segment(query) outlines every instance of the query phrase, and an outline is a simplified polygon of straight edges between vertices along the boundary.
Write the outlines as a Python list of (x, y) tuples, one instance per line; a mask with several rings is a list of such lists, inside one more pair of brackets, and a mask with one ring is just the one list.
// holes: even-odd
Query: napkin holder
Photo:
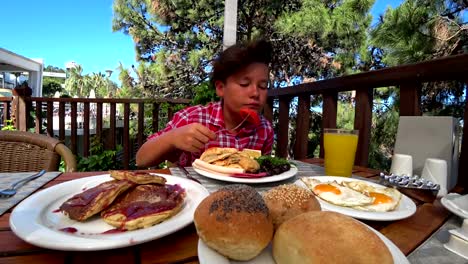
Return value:
[(449, 229), (450, 237), (448, 242), (444, 244), (444, 247), (450, 251), (468, 260), (468, 219), (464, 219), (463, 223), (460, 229), (456, 229), (450, 230)]
[(447, 190), (450, 191), (456, 185), (458, 177), (459, 139), (457, 130), (458, 126), (458, 119), (448, 116), (401, 116), (399, 122), (394, 151), (396, 153), (411, 155), (413, 160), (413, 174), (422, 175), (423, 167), (427, 158), (433, 158), (442, 159), (447, 162)]

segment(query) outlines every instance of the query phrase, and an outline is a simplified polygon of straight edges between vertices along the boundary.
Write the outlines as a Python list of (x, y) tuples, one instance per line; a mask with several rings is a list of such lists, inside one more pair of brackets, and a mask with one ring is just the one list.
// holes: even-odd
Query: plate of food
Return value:
[(399, 220), (409, 217), (416, 212), (416, 206), (412, 200), (399, 192), (396, 188), (382, 186), (382, 185), (368, 181), (351, 178), (331, 176), (317, 176), (313, 177), (303, 177), (295, 182), (295, 183), (312, 191), (318, 199), (322, 207), (322, 210), (338, 212), (356, 218), (366, 220), (384, 221)]
[(239, 183), (263, 183), (281, 181), (295, 176), (298, 172), (297, 167), (290, 163), (288, 160), (276, 157), (268, 156), (262, 156), (260, 151), (249, 149), (238, 150), (234, 148), (226, 148), (214, 147), (208, 149), (197, 159), (192, 164), (193, 169), (200, 175), (210, 178), (223, 181)]
[(339, 213), (321, 210), (315, 197), (304, 188), (293, 184), (289, 184), (275, 187), (260, 195), (253, 187), (244, 185), (234, 184), (222, 188), (212, 193), (199, 204), (194, 215), (194, 222), (199, 236), (198, 247), (199, 262), (203, 264), (246, 263), (254, 264), (315, 263), (409, 263), (403, 253), (389, 240), (377, 231), (363, 223), (353, 218)]
[[(271, 244), (266, 248), (257, 256), (255, 258), (248, 261), (236, 261), (228, 258), (224, 256), (208, 246), (200, 239), (198, 241), (198, 255), (200, 264), (235, 264), (239, 263), (250, 264), (276, 264), (272, 255), (272, 248)], [(393, 263), (402, 264), (408, 264), (410, 263), (406, 257), (401, 251), (394, 243), (379, 232), (372, 228), (366, 225), (369, 229), (373, 231), (384, 243), (387, 247), (391, 254), (393, 259)]]
[(204, 187), (193, 181), (178, 177), (160, 174), (139, 173), (120, 171), (111, 171), (110, 174), (83, 178), (66, 182), (47, 188), (28, 197), (15, 207), (10, 217), (10, 225), (14, 233), (23, 240), (31, 244), (49, 249), (79, 251), (89, 251), (119, 248), (147, 242), (175, 232), (192, 223), (194, 211), (198, 205), (209, 193)]

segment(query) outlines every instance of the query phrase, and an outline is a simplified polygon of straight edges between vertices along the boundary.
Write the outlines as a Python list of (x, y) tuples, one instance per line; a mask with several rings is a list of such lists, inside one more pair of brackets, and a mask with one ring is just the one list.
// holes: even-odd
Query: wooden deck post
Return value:
[(124, 148), (122, 164), (124, 169), (129, 169), (130, 157), (130, 137), (129, 133), (130, 127), (130, 119), (129, 121), (130, 115), (130, 103), (124, 103), (124, 120), (123, 141), (123, 150)]
[(285, 158), (288, 156), (289, 134), (289, 111), (290, 107), (289, 106), (291, 99), (291, 97), (283, 96), (279, 100), (279, 126), (277, 140), (277, 149), (276, 156)]
[(36, 101), (35, 114), (36, 115), (35, 122), (35, 133), (41, 134), (42, 132), (42, 102), (40, 102)]
[(310, 128), (310, 94), (304, 94), (299, 96), (299, 101), (297, 114), (296, 121), (296, 135), (294, 149), (294, 159), (298, 160), (303, 159), (307, 157), (308, 147), (308, 136)]
[(405, 83), (400, 86), (400, 116), (421, 116), (421, 84), (414, 82), (412, 83)]
[(274, 102), (274, 98), (272, 97), (268, 97), (267, 100), (267, 102), (264, 107), (263, 112), (264, 117), (272, 123), (273, 123), (273, 114)]
[(357, 147), (355, 159), (355, 164), (361, 166), (368, 166), (369, 150), (371, 135), (372, 114), (373, 102), (373, 91), (372, 87), (367, 89), (360, 89), (356, 91), (355, 115), (354, 128), (359, 131), (358, 147)]
[(322, 129), (320, 139), (320, 153), (319, 155), (322, 159), (324, 156), (323, 133), (323, 128), (336, 128), (337, 110), (338, 92), (325, 92), (327, 93), (323, 93), (323, 104), (322, 125)]
[(12, 117), (13, 123), (17, 130), (22, 131), (27, 131), (28, 129), (28, 122), (29, 114), (31, 107), (31, 99), (30, 95), (25, 95), (21, 93), (18, 93), (15, 88), (13, 91), (13, 96)]

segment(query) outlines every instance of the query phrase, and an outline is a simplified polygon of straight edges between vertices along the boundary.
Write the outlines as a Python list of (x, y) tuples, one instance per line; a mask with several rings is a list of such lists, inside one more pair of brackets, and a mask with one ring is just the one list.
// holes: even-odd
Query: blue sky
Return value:
[[(25, 0), (21, 1), (4, 1), (0, 4), (1, 10), (0, 27), (3, 31), (0, 35), (0, 47), (30, 58), (43, 58), (45, 66), (51, 65), (65, 69), (65, 62), (74, 61), (82, 65), (84, 73), (103, 72), (108, 69), (114, 70), (111, 80), (117, 81), (116, 69), (121, 61), (125, 68), (129, 68), (132, 64), (136, 64), (134, 46), (132, 39), (120, 32), (112, 32), (112, 21), (113, 15), (112, 6), (113, 0), (81, 0), (77, 1), (61, 0)], [(376, 0), (371, 12), (376, 19), (388, 6), (397, 7), (403, 0)]]

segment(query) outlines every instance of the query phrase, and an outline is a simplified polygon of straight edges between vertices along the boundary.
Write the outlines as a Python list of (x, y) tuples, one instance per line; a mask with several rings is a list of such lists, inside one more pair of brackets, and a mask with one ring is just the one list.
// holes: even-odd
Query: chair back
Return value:
[(0, 172), (12, 172), (35, 171), (43, 169), (50, 171), (58, 171), (61, 159), (62, 157), (64, 159), (66, 166), (66, 171), (76, 171), (76, 160), (70, 149), (57, 139), (44, 135), (29, 132), (15, 131), (0, 131)]

